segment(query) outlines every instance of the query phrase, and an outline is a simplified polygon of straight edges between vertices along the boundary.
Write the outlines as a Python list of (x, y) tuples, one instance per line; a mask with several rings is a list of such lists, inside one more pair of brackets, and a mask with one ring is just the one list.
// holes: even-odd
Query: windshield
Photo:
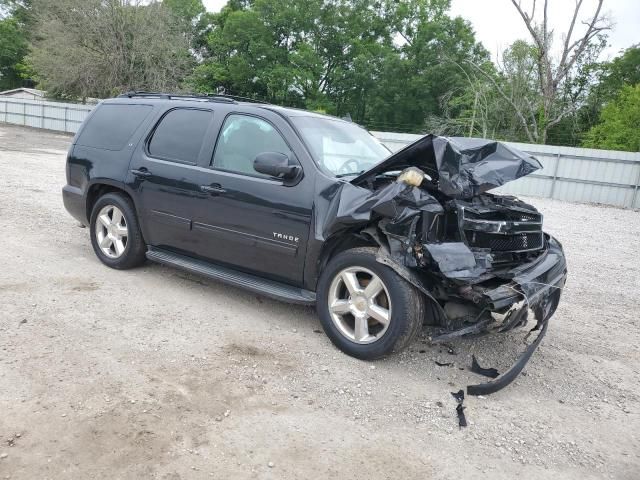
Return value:
[(357, 125), (343, 121), (309, 116), (291, 117), (291, 119), (300, 132), (316, 161), (329, 172), (336, 176), (356, 175), (367, 170), (389, 156), (390, 151), (379, 141), (365, 130)]

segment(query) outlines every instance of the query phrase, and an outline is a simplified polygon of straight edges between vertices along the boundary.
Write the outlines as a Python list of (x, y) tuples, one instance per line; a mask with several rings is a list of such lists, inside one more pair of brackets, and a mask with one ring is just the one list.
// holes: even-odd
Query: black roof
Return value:
[(268, 103), (245, 97), (223, 94), (201, 94), (153, 92), (143, 91), (131, 91), (120, 95), (115, 98), (122, 99), (137, 99), (160, 100), (190, 101), (205, 102), (212, 102), (226, 104), (232, 104), (248, 106), (254, 106), (268, 109), (288, 117), (293, 117), (308, 116), (342, 121), (346, 120), (329, 115), (296, 108), (284, 107)]

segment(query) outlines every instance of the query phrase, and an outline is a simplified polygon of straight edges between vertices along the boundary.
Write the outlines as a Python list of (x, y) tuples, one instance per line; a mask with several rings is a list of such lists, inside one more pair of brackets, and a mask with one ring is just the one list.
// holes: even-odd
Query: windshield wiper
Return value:
[(357, 176), (365, 172), (367, 170), (362, 170), (358, 172), (344, 173), (335, 175), (336, 178), (341, 178), (349, 176)]

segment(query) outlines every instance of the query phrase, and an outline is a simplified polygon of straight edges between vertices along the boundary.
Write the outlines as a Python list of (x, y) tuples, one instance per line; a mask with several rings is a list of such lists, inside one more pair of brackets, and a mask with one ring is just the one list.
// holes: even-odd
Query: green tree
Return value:
[(620, 55), (612, 60), (594, 65), (593, 70), (594, 84), (584, 104), (577, 113), (576, 118), (577, 127), (579, 131), (585, 132), (598, 123), (603, 106), (614, 99), (625, 85), (634, 85), (640, 82), (640, 46), (631, 46)]
[(608, 100), (617, 95), (621, 88), (627, 85), (634, 85), (640, 83), (640, 45), (635, 45), (625, 50), (622, 54), (611, 61), (600, 64), (601, 73), (598, 88), (601, 98)]
[(624, 86), (616, 98), (602, 109), (600, 123), (592, 128), (585, 136), (583, 143), (584, 147), (640, 152), (640, 82), (634, 86)]
[(275, 0), (235, 1), (231, 2), (219, 13), (212, 16), (202, 62), (189, 80), (194, 89), (211, 92), (221, 85), (230, 93), (264, 99), (276, 103), (316, 109), (341, 116), (348, 114), (356, 121), (372, 128), (395, 128), (407, 131), (424, 130), (427, 115), (441, 112), (440, 99), (454, 86), (462, 86), (466, 80), (463, 74), (449, 59), (460, 62), (470, 57), (481, 65), (489, 59), (486, 51), (476, 42), (470, 25), (462, 19), (448, 17), (449, 0), (409, 0), (401, 2), (382, 0), (375, 2), (368, 0), (292, 0), (286, 3)]
[(190, 46), (194, 51), (199, 52), (203, 45), (207, 31), (209, 17), (206, 13), (206, 10), (201, 0), (163, 0), (162, 2), (174, 15), (178, 20), (180, 27), (187, 39)]
[(17, 19), (13, 17), (8, 17), (4, 19), (0, 19), (0, 90), (4, 90), (14, 88), (22, 85), (23, 79), (21, 78), (20, 65), (28, 51), (28, 44), (21, 27)]
[(20, 24), (29, 25), (32, 20), (32, 0), (0, 0), (0, 17), (2, 16), (2, 12), (16, 19)]
[(35, 24), (31, 53), (27, 59), (37, 74), (37, 80), (51, 95), (77, 98), (96, 97), (102, 98), (133, 89), (148, 90), (178, 90), (183, 79), (191, 68), (193, 59), (188, 50), (188, 40), (181, 29), (180, 23), (169, 9), (159, 2), (142, 3), (136, 0), (34, 0), (33, 12)]
[(179, 18), (189, 23), (196, 22), (201, 15), (205, 13), (205, 8), (201, 0), (163, 0), (163, 4), (167, 6)]
[(632, 46), (610, 61), (591, 64), (584, 69), (584, 78), (589, 82), (585, 87), (586, 96), (575, 113), (567, 116), (554, 127), (549, 130), (548, 142), (557, 145), (579, 145), (587, 131), (599, 123), (602, 108), (614, 99), (625, 85), (634, 85), (640, 82), (640, 47)]
[(25, 76), (26, 69), (23, 61), (29, 50), (30, 15), (31, 0), (0, 0), (0, 90), (15, 88), (30, 83)]

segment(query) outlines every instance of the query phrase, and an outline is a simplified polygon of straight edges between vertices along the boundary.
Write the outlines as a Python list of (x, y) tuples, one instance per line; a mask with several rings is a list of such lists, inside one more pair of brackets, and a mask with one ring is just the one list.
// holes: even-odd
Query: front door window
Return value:
[(255, 171), (253, 167), (253, 162), (257, 155), (267, 152), (275, 152), (284, 154), (291, 157), (291, 151), (279, 132), (268, 122), (259, 118), (247, 115), (233, 114), (226, 118), (220, 134), (213, 158), (213, 166), (223, 170), (255, 176), (268, 177)]

